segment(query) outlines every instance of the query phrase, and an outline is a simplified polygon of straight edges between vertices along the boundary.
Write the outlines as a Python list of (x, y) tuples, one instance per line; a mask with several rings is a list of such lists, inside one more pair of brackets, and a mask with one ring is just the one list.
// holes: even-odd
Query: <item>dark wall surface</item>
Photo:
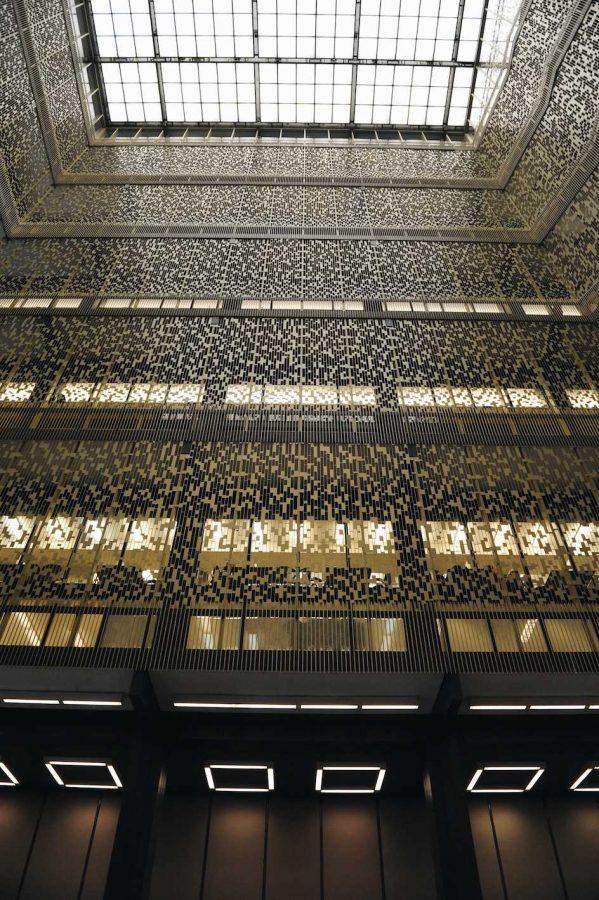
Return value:
[(350, 797), (303, 798), (271, 797), (267, 799), (219, 797), (210, 798), (175, 795), (166, 796), (157, 832), (150, 900), (165, 900), (172, 897), (175, 883), (178, 900), (238, 900), (315, 900), (321, 898), (340, 900), (400, 900), (423, 900), (436, 897), (432, 842), (432, 827), (424, 801), (404, 799), (384, 800)]
[(113, 796), (101, 796), (85, 793), (30, 793), (19, 788), (3, 790), (0, 796), (0, 898), (6, 900), (102, 900), (104, 892), (121, 800)]
[(599, 850), (599, 806), (593, 798), (516, 799), (495, 799), (490, 803), (481, 799), (472, 803), (470, 809), (472, 829), (484, 900), (591, 900), (599, 897), (599, 879), (594, 861)]

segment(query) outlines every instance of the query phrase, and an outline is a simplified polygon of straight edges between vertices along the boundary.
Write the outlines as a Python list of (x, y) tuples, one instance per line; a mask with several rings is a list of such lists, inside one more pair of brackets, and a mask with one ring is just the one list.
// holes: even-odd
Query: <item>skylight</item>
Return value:
[(505, 71), (520, 0), (89, 0), (93, 28), (91, 62), (97, 65), (105, 119), (110, 125), (288, 125), (399, 128), (470, 129), (476, 126), (497, 83), (488, 77)]

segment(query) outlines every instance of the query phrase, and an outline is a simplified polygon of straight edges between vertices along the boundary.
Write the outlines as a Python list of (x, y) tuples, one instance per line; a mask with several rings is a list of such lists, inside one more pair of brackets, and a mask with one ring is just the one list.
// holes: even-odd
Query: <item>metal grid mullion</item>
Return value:
[[(155, 61), (161, 110), (162, 124), (165, 128), (168, 122), (164, 90), (162, 71), (162, 63)], [(148, 0), (148, 3), (155, 57), (157, 61), (160, 55), (158, 34), (156, 22), (155, 5), (154, 0)]]
[(355, 115), (356, 97), (358, 66), (359, 38), (361, 15), (361, 0), (356, 0), (355, 6), (354, 25), (354, 33), (353, 56), (351, 89), (350, 104), (350, 113), (349, 120), (351, 124), (355, 124)]
[[(464, 14), (465, 0), (460, 0), (454, 38), (454, 44), (452, 54), (452, 63), (457, 63), (457, 59)], [(443, 120), (443, 128), (447, 127), (455, 76), (455, 67), (451, 67), (449, 76), (446, 101)]]
[(91, 0), (83, 0), (83, 8), (88, 32), (92, 55), (92, 60), (86, 61), (93, 65), (96, 73), (99, 93), (104, 114), (105, 122), (109, 122), (109, 117), (108, 113), (109, 109), (103, 74), (103, 68), (101, 61), (91, 5)]
[[(260, 78), (260, 63), (255, 60), (253, 65), (254, 77), (255, 109), (256, 122), (261, 122)], [(257, 60), (259, 56), (258, 12), (257, 4), (257, 0), (252, 0), (252, 19), (253, 41), (254, 56)]]
[(481, 18), (476, 54), (473, 66), (473, 74), (469, 99), (465, 120), (466, 127), (468, 126), (472, 109), (474, 89), (476, 84), (482, 48), (482, 41), (488, 12), (489, 0), (485, 0), (483, 11)]

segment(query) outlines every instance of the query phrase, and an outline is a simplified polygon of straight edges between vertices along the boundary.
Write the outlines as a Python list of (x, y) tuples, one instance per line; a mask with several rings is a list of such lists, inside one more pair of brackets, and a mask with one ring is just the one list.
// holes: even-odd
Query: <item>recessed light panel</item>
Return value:
[(341, 764), (339, 765), (324, 765), (318, 768), (316, 773), (315, 790), (320, 793), (327, 794), (372, 794), (381, 790), (386, 771), (384, 767), (374, 765), (359, 765)]
[(112, 762), (108, 760), (65, 758), (54, 758), (45, 760), (45, 764), (55, 782), (62, 787), (77, 789), (92, 789), (113, 790), (122, 788), (122, 783)]
[(274, 769), (266, 764), (209, 764), (204, 767), (207, 784), (210, 790), (218, 792), (243, 793), (267, 793), (275, 789)]
[(0, 760), (0, 787), (13, 787), (17, 785), (18, 781), (16, 777), (6, 763)]
[(543, 775), (544, 767), (537, 765), (490, 765), (479, 767), (474, 773), (467, 786), (467, 791), (474, 793), (523, 793), (531, 790)]
[(599, 765), (595, 764), (588, 764), (577, 777), (569, 789), (576, 792), (599, 792)]

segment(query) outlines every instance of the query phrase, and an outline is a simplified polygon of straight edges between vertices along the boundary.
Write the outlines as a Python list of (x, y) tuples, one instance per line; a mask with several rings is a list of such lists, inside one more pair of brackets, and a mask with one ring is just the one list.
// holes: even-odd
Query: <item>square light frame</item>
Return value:
[[(267, 793), (275, 791), (275, 781), (274, 768), (267, 764), (233, 763), (207, 763), (204, 767), (205, 776), (208, 787), (211, 791), (217, 792), (238, 793)], [(214, 777), (214, 770), (235, 770), (252, 771), (261, 770), (266, 773), (266, 787), (218, 787)]]
[[(19, 782), (15, 775), (4, 761), (0, 760), (0, 782), (0, 787), (13, 787), (18, 786)], [(4, 774), (8, 780), (4, 780), (1, 773), (5, 773)]]
[[(475, 794), (504, 794), (525, 793), (531, 790), (543, 775), (545, 771), (545, 765), (529, 764), (524, 765), (485, 765), (477, 767), (466, 788), (467, 792)], [(475, 788), (486, 771), (503, 771), (507, 772), (524, 771), (532, 772), (531, 778), (524, 787), (512, 788), (507, 787), (489, 788)]]
[(599, 764), (594, 762), (592, 763), (588, 763), (574, 781), (570, 787), (570, 790), (574, 792), (581, 792), (590, 793), (599, 792), (599, 786), (595, 787), (583, 787), (586, 781), (592, 773), (599, 770)]
[[(332, 764), (322, 764), (316, 769), (315, 792), (323, 794), (374, 794), (380, 792), (383, 784), (386, 773), (386, 767), (378, 765), (333, 764)], [(360, 771), (377, 772), (376, 780), (373, 787), (363, 788), (327, 788), (322, 786), (325, 781), (325, 771), (344, 771), (353, 772)]]
[[(99, 759), (64, 757), (62, 758), (45, 758), (44, 763), (54, 780), (59, 786), (70, 789), (109, 790), (118, 790), (123, 788), (123, 784), (112, 761), (105, 759)], [(112, 780), (112, 784), (68, 783), (56, 769), (56, 767), (63, 767), (76, 766), (84, 768), (87, 767), (96, 769), (102, 767), (110, 774)]]

